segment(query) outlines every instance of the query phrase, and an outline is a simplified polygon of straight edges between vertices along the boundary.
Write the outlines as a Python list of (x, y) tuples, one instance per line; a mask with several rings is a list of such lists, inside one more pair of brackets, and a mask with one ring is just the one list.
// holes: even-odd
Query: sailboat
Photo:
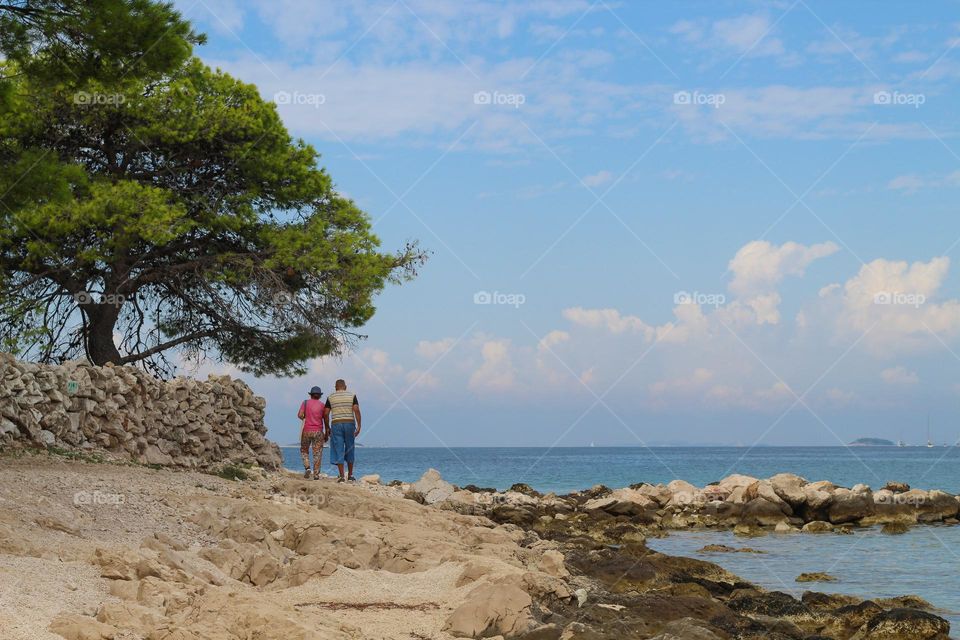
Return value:
[(931, 439), (930, 434), (930, 417), (928, 413), (927, 428), (927, 432), (928, 437), (927, 440), (927, 448), (934, 448), (934, 445)]

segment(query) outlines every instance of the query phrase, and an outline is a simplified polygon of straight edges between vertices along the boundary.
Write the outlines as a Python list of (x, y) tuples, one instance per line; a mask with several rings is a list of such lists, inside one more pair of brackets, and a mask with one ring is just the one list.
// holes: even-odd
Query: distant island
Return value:
[(867, 438), (860, 438), (850, 443), (850, 446), (895, 446), (895, 442), (886, 439), (866, 437)]

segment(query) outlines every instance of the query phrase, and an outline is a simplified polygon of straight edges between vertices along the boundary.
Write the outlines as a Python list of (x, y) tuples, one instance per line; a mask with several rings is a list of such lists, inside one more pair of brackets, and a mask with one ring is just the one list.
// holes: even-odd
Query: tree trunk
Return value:
[(120, 306), (115, 304), (90, 304), (86, 309), (89, 324), (87, 335), (87, 349), (88, 355), (93, 364), (101, 366), (107, 363), (121, 364), (121, 356), (114, 342), (113, 332), (120, 312)]

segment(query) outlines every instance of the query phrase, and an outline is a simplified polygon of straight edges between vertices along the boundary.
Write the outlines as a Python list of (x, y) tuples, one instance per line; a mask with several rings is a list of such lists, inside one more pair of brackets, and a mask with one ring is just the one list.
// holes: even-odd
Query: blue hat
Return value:
[(309, 395), (322, 395), (322, 391), (320, 387), (316, 386), (314, 386), (309, 390)]

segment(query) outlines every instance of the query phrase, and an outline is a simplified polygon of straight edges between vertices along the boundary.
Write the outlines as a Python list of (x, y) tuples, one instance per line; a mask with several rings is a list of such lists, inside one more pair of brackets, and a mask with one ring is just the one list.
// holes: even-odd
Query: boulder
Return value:
[(439, 471), (431, 468), (416, 482), (411, 487), (412, 491), (423, 496), (423, 499), (426, 504), (433, 504), (444, 501), (454, 493), (455, 489), (452, 484), (442, 479)]
[(667, 505), (680, 508), (689, 505), (694, 504), (701, 500), (699, 489), (691, 483), (679, 479), (671, 481), (667, 484), (667, 488), (671, 493), (671, 497)]
[(738, 487), (747, 487), (759, 481), (757, 478), (739, 474), (734, 474), (721, 480), (717, 485), (731, 491)]
[(824, 533), (831, 532), (835, 529), (831, 523), (823, 521), (813, 521), (805, 524), (801, 530), (804, 533)]
[(894, 493), (902, 493), (910, 490), (910, 485), (906, 483), (900, 482), (887, 482), (882, 489), (890, 491)]
[(785, 503), (778, 504), (761, 497), (757, 497), (745, 504), (742, 515), (742, 520), (744, 524), (752, 524), (760, 526), (775, 526), (779, 523), (786, 521), (787, 516), (781, 508), (787, 504)]
[(865, 623), (853, 637), (853, 640), (900, 640), (906, 638), (913, 640), (947, 640), (950, 628), (949, 622), (933, 614), (913, 609), (901, 608), (895, 608), (878, 614)]
[(805, 479), (795, 474), (787, 473), (783, 473), (770, 477), (769, 482), (774, 491), (778, 496), (795, 509), (806, 502), (806, 495), (803, 488), (807, 483)]
[(839, 488), (834, 491), (827, 513), (829, 521), (834, 524), (839, 524), (855, 522), (875, 513), (874, 501), (870, 490), (855, 492), (849, 489)]
[(589, 511), (603, 511), (615, 515), (641, 515), (648, 511), (655, 511), (660, 506), (654, 499), (635, 489), (625, 488), (615, 490), (605, 497), (595, 498), (584, 503), (583, 509)]
[(489, 584), (477, 588), (469, 594), (466, 601), (455, 610), (447, 620), (444, 630), (457, 637), (482, 638), (501, 635), (507, 638), (518, 636), (530, 630), (534, 623), (531, 613), (532, 599), (526, 592), (514, 585), (495, 585)]
[(664, 506), (670, 501), (672, 494), (670, 490), (661, 484), (653, 485), (645, 483), (637, 485), (632, 485), (630, 488), (656, 501), (660, 506)]

